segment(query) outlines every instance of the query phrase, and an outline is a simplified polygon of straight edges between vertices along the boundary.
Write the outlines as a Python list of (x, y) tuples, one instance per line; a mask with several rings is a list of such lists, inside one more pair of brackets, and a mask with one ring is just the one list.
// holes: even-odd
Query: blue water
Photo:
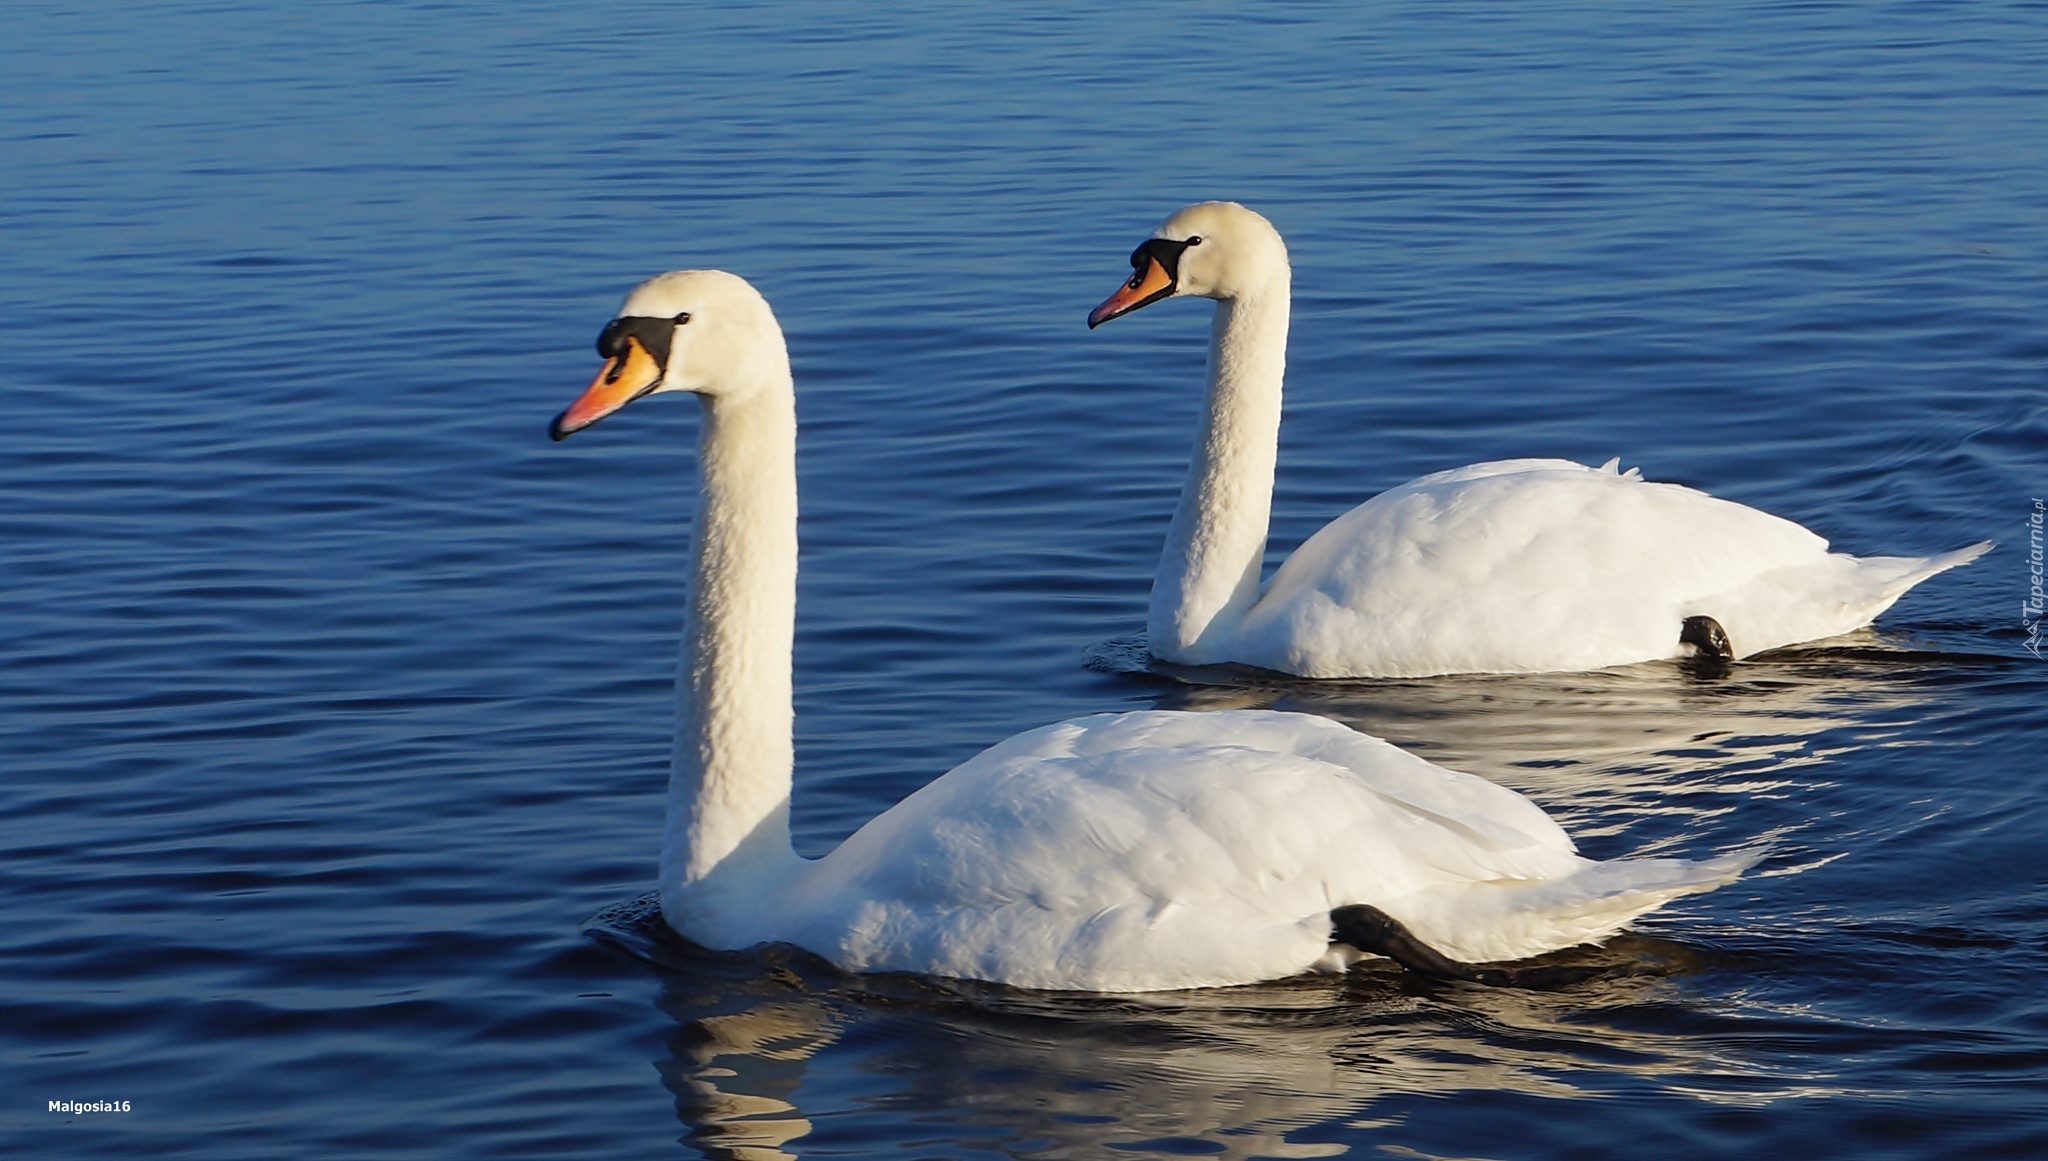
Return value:
[[(0, 821), (0, 1150), (17, 1157), (1458, 1157), (2048, 1157), (2048, 666), (2027, 650), (2028, 518), (2048, 479), (2048, 4), (794, 4), (15, 3), (0, 58)], [(836, 974), (792, 951), (712, 956), (657, 938), (633, 903), (652, 887), (687, 536), (696, 409), (657, 399), (557, 447), (544, 427), (596, 368), (590, 343), (628, 285), (662, 268), (711, 265), (744, 273), (776, 304), (799, 375), (803, 515), (796, 841), (813, 854), (987, 742), (1063, 716), (1142, 706), (1279, 706), (1323, 712), (1537, 797), (1597, 856), (1771, 848), (1750, 878), (1657, 916), (1610, 950), (1669, 970), (1544, 993), (1424, 984), (1384, 970), (1211, 993), (1106, 999)], [(1081, 319), (1125, 275), (1124, 255), (1172, 208), (1210, 196), (1251, 203), (1288, 236), (1298, 291), (1274, 533), (1276, 557), (1348, 505), (1423, 472), (1509, 455), (1610, 458), (1802, 521), (1855, 553), (1925, 553), (1995, 538), (1998, 551), (1909, 595), (1868, 634), (1710, 674), (1664, 665), (1572, 677), (1193, 687), (1123, 670), (1195, 420), (1208, 306), (1166, 302), (1091, 334)], [(52, 1114), (50, 1100), (129, 1101), (126, 1113)]]

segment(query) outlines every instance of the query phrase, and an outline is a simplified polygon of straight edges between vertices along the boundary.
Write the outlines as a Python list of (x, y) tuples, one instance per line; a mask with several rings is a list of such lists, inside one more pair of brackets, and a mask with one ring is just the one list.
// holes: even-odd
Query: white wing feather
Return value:
[(1597, 864), (1576, 854), (1566, 834), (1526, 797), (1473, 776), (1450, 771), (1328, 720), (1299, 714), (1242, 711), (1206, 714), (1142, 712), (1069, 721), (1021, 734), (987, 750), (904, 800), (808, 869), (778, 937), (819, 952), (849, 969), (918, 971), (1037, 987), (1129, 991), (1245, 983), (1308, 971), (1327, 956), (1331, 908), (1357, 902), (1380, 906), (1445, 953), (1468, 961), (1517, 958), (1598, 938), (1672, 896), (1720, 885), (1742, 866), (1653, 861)]
[(1843, 633), (1867, 623), (1920, 579), (1975, 558), (1988, 544), (1932, 558), (1859, 558), (1829, 552), (1826, 540), (1790, 521), (1684, 487), (1559, 460), (1515, 460), (1481, 464), (1426, 476), (1369, 500), (1315, 533), (1278, 570), (1226, 649), (1232, 660), (1312, 677), (1423, 676), (1456, 672), (1525, 672), (1588, 669), (1680, 656), (1679, 629), (1691, 615), (1712, 616), (1724, 627), (1737, 656)]

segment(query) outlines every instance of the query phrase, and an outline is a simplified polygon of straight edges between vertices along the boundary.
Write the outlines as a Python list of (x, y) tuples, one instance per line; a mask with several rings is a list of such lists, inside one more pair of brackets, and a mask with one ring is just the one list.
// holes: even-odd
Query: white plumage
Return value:
[(659, 882), (664, 917), (681, 935), (716, 949), (786, 941), (852, 970), (918, 972), (1042, 988), (1135, 991), (1240, 984), (1346, 965), (1356, 954), (1332, 945), (1332, 909), (1359, 903), (1378, 907), (1440, 953), (1468, 962), (1519, 958), (1600, 938), (1666, 900), (1728, 882), (1747, 859), (1588, 861), (1530, 800), (1482, 779), (1444, 769), (1321, 717), (1265, 711), (1123, 713), (1057, 723), (1002, 741), (906, 798), (819, 861), (799, 859), (789, 843), (790, 661), (796, 555), (793, 391), (780, 331), (765, 302), (742, 280), (713, 270), (666, 274), (635, 289), (600, 344), (610, 359), (588, 391), (555, 422), (559, 438), (657, 390), (693, 390), (704, 404), (694, 578), (680, 679), (682, 705)]
[(1723, 626), (1738, 656), (1844, 633), (1867, 624), (1919, 580), (1979, 556), (1985, 544), (1932, 558), (1860, 557), (1828, 552), (1826, 540), (1790, 521), (1682, 486), (1560, 460), (1490, 462), (1426, 476), (1373, 498), (1314, 533), (1277, 571), (1243, 621), (1231, 659), (1309, 677), (1412, 676), (1411, 669), (1434, 673), (1580, 670), (1678, 655), (1678, 628), (1689, 616), (1712, 616)]
[(1155, 579), (1148, 638), (1155, 657), (1188, 664), (1240, 663), (1316, 678), (1584, 670), (1681, 656), (1680, 627), (1694, 615), (1718, 621), (1736, 657), (1844, 633), (1869, 623), (1915, 583), (1981, 555), (1988, 542), (1934, 557), (1857, 557), (1829, 552), (1826, 540), (1790, 521), (1680, 486), (1560, 460), (1510, 460), (1436, 473), (1383, 493), (1323, 527), (1259, 587), (1274, 473), (1289, 304), (1289, 268), (1284, 243), (1265, 218), (1235, 203), (1202, 203), (1175, 213), (1133, 257), (1134, 277), (1091, 315), (1091, 326), (1163, 297), (1185, 293), (1217, 299), (1207, 404), (1193, 462)]
[(1467, 962), (1517, 959), (1601, 938), (1668, 899), (1721, 885), (1746, 865), (1744, 860), (1594, 862), (1577, 854), (1569, 837), (1526, 797), (1477, 777), (1450, 771), (1327, 719), (1268, 710), (1215, 713), (1139, 712), (1069, 721), (1027, 732), (992, 747), (905, 799), (799, 874), (790, 910), (775, 918), (768, 937), (798, 944), (854, 969), (918, 971), (1037, 987), (1130, 991), (1248, 983), (1342, 964), (1330, 957), (1331, 909), (1354, 902), (1376, 905), (1442, 953)]

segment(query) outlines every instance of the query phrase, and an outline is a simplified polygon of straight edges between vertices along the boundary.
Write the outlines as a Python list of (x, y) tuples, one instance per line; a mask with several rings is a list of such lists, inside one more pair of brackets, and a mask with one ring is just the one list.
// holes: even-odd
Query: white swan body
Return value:
[(705, 409), (693, 590), (679, 683), (682, 702), (660, 877), (663, 916), (680, 934), (713, 949), (789, 942), (851, 970), (927, 973), (1041, 988), (1134, 991), (1240, 984), (1346, 965), (1357, 953), (1332, 943), (1334, 908), (1374, 906), (1442, 954), (1463, 962), (1515, 959), (1600, 938), (1665, 901), (1732, 880), (1747, 859), (1589, 861), (1538, 807), (1514, 791), (1440, 767), (1323, 718), (1281, 712), (1132, 712), (1063, 722), (1021, 734), (980, 753), (871, 821), (821, 860), (800, 859), (789, 844), (790, 666), (796, 557), (793, 393), (780, 331), (762, 298), (734, 275), (700, 270), (663, 275), (635, 289), (599, 344), (609, 361), (589, 390), (555, 422), (557, 439), (654, 390), (692, 390)]
[(1790, 521), (1684, 487), (1560, 460), (1505, 460), (1429, 475), (1377, 496), (1319, 530), (1259, 588), (1276, 457), (1289, 305), (1289, 265), (1281, 237), (1263, 217), (1234, 203), (1212, 201), (1174, 213), (1132, 256), (1133, 278), (1089, 317), (1091, 327), (1164, 297), (1192, 294), (1217, 299), (1207, 403), (1194, 457), (1155, 580), (1148, 627), (1152, 654), (1180, 664), (1240, 663), (1308, 677), (1414, 677), (1453, 673), (1572, 671), (1685, 656), (1680, 627), (1696, 616), (1717, 621), (1734, 657), (1836, 635), (1867, 625), (1915, 583), (1981, 555), (1988, 542), (1934, 557), (1857, 557), (1829, 552), (1826, 540)]

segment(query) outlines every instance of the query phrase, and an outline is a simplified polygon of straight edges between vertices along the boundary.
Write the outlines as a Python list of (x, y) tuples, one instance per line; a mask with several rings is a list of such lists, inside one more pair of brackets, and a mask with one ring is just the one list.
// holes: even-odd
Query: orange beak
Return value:
[(596, 422), (650, 391), (660, 383), (663, 371), (636, 337), (628, 336), (624, 340), (625, 350), (620, 356), (607, 360), (587, 389), (553, 421), (549, 433), (557, 441)]
[(1137, 309), (1172, 293), (1175, 284), (1173, 279), (1156, 258), (1144, 256), (1143, 263), (1121, 287), (1088, 315), (1088, 326), (1092, 329), (1104, 322)]

